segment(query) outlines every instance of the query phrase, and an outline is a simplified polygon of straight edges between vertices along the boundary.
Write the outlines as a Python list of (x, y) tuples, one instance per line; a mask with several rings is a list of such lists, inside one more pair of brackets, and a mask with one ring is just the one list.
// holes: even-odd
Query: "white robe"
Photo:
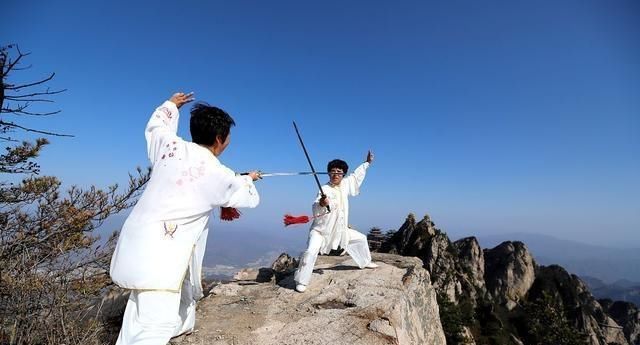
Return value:
[[(207, 226), (211, 211), (218, 207), (256, 207), (260, 200), (250, 176), (237, 176), (233, 171), (226, 167), (207, 149), (194, 143), (186, 141), (176, 135), (179, 113), (174, 103), (165, 101), (152, 115), (147, 125), (145, 133), (149, 158), (153, 165), (151, 177), (143, 193), (123, 226), (112, 258), (110, 272), (112, 280), (123, 288), (139, 290), (162, 290), (178, 292), (190, 264), (199, 281), (204, 243), (197, 243)], [(201, 295), (200, 284), (196, 285), (196, 295)]]
[(338, 186), (333, 186), (330, 184), (323, 185), (322, 190), (328, 196), (331, 212), (327, 213), (326, 207), (320, 206), (319, 202), (320, 198), (319, 193), (312, 207), (315, 218), (311, 226), (310, 231), (316, 231), (322, 235), (323, 239), (323, 243), (320, 249), (320, 254), (327, 254), (331, 251), (340, 247), (344, 249), (350, 241), (348, 229), (349, 227), (349, 196), (358, 196), (361, 184), (363, 183), (369, 163), (365, 162), (355, 169), (353, 173), (344, 178)]

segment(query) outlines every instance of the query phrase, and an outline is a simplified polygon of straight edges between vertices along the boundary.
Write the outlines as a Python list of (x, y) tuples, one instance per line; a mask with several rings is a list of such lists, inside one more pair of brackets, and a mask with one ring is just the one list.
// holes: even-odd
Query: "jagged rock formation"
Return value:
[(467, 237), (454, 242), (453, 244), (457, 251), (460, 264), (471, 284), (479, 289), (483, 289), (485, 286), (484, 276), (485, 268), (485, 262), (484, 253), (475, 237)]
[(617, 324), (623, 327), (623, 331), (628, 340), (631, 345), (640, 345), (640, 310), (632, 303), (621, 301), (612, 302), (611, 300), (600, 300), (599, 302), (608, 314), (615, 320)]
[(536, 278), (529, 292), (529, 298), (534, 300), (545, 293), (551, 296), (562, 306), (567, 313), (568, 319), (573, 321), (573, 326), (587, 335), (589, 344), (629, 344), (620, 326), (608, 315), (599, 303), (591, 294), (585, 284), (575, 275), (570, 274), (562, 267), (555, 265), (545, 267), (540, 267), (536, 273)]
[(460, 268), (460, 272), (457, 277), (461, 281), (460, 285), (463, 287), (464, 295), (464, 299), (468, 299), (475, 302), (479, 299), (490, 297), (486, 295), (486, 285), (484, 277), (485, 273), (485, 255), (475, 237), (468, 237), (455, 241), (453, 244), (457, 257), (456, 261)]
[(198, 319), (195, 334), (175, 339), (173, 344), (257, 344), (264, 345), (337, 344), (361, 345), (392, 344), (446, 344), (440, 321), (435, 289), (431, 286), (429, 273), (422, 268), (422, 262), (415, 258), (373, 253), (373, 259), (381, 265), (375, 270), (359, 270), (348, 256), (319, 256), (312, 282), (304, 294), (295, 292), (292, 274), (296, 264), (294, 259), (285, 255), (281, 256), (271, 268), (257, 271), (245, 271), (239, 275), (243, 280), (217, 286), (212, 290), (211, 294), (199, 303)]
[(536, 265), (530, 253), (522, 242), (505, 242), (492, 249), (485, 249), (484, 252), (486, 270), (485, 279), (487, 286), (487, 290), (495, 300), (505, 305), (508, 310), (515, 308), (518, 304), (526, 295), (534, 281), (535, 277), (535, 269)]
[[(418, 257), (423, 260), (424, 266), (431, 274), (431, 282), (436, 289), (440, 302), (441, 318), (449, 344), (470, 344), (475, 343), (510, 344), (548, 343), (604, 345), (613, 344), (638, 344), (639, 322), (637, 309), (617, 305), (613, 317), (614, 309), (602, 307), (576, 275), (570, 274), (558, 266), (538, 267), (524, 243), (507, 241), (491, 249), (482, 250), (474, 237), (464, 238), (452, 243), (444, 232), (436, 228), (428, 215), (417, 223), (414, 215), (410, 214), (397, 232), (382, 244), (380, 251)], [(544, 322), (547, 317), (554, 317), (555, 323)]]
[(467, 279), (464, 269), (456, 259), (457, 251), (446, 235), (437, 229), (427, 214), (421, 221), (416, 223), (414, 215), (410, 214), (399, 230), (385, 243), (381, 247), (381, 252), (395, 253), (406, 256), (414, 256), (423, 259), (424, 267), (431, 273), (432, 283), (436, 289), (446, 295), (450, 301), (458, 302), (460, 296), (465, 293), (475, 296), (477, 287), (473, 285), (472, 279)]

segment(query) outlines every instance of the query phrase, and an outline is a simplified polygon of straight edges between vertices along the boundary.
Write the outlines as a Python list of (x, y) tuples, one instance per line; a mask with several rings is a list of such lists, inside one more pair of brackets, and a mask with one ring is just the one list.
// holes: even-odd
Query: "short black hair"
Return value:
[(191, 108), (190, 127), (190, 131), (193, 143), (209, 146), (213, 146), (218, 135), (225, 141), (229, 133), (231, 127), (235, 125), (233, 118), (227, 113), (221, 109), (203, 102), (198, 102)]
[(331, 161), (330, 161), (327, 166), (327, 172), (330, 172), (332, 168), (333, 169), (335, 168), (340, 169), (346, 174), (348, 170), (348, 164), (344, 161), (339, 159), (335, 159)]

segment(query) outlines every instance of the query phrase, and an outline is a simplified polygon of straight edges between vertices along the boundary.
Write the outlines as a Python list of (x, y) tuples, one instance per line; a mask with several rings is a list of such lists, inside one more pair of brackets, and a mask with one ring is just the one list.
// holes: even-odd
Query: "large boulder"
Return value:
[(293, 289), (295, 282), (288, 266), (281, 278), (260, 282), (253, 280), (238, 281), (216, 286), (206, 298), (199, 303), (196, 332), (191, 335), (173, 340), (177, 344), (256, 344), (265, 345), (334, 344), (362, 345), (393, 344), (445, 344), (445, 338), (440, 321), (435, 289), (431, 286), (429, 273), (424, 269), (419, 259), (394, 255), (373, 253), (373, 259), (381, 266), (376, 269), (358, 269), (350, 258), (337, 256), (319, 256), (311, 282), (305, 293), (298, 293)]
[(468, 237), (456, 241), (452, 244), (456, 249), (459, 268), (459, 272), (458, 276), (462, 286), (463, 294), (462, 298), (466, 297), (475, 303), (480, 298), (486, 297), (486, 287), (484, 275), (485, 275), (485, 264), (484, 253), (475, 237)]
[(491, 249), (484, 249), (485, 269), (485, 281), (488, 293), (497, 301), (502, 304), (509, 310), (515, 308), (526, 295), (535, 280), (536, 265), (534, 260), (524, 243), (516, 241), (506, 241)]
[(475, 237), (468, 237), (455, 241), (453, 244), (457, 250), (460, 265), (466, 276), (474, 286), (481, 289), (485, 287), (484, 275), (485, 271), (485, 266), (484, 253)]

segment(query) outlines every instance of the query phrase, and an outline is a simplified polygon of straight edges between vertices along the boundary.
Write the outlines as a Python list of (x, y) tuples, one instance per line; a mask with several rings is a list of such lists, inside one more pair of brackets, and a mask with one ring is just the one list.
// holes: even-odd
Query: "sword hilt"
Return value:
[[(321, 189), (321, 200), (327, 198), (326, 194), (323, 193)], [(328, 213), (332, 212), (331, 211), (329, 204), (328, 204), (324, 207), (326, 207)]]

